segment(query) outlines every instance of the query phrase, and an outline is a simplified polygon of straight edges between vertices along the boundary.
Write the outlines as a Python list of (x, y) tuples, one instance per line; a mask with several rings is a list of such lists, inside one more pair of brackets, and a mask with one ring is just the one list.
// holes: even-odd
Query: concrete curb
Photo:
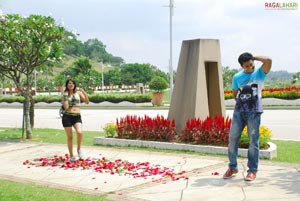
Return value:
[[(210, 146), (204, 145), (195, 145), (187, 144), (173, 143), (167, 142), (147, 141), (137, 140), (121, 139), (113, 138), (99, 137), (95, 137), (94, 140), (94, 144), (97, 145), (101, 145), (120, 146), (124, 147), (128, 146), (147, 147), (162, 149), (177, 150), (192, 151), (201, 153), (216, 154), (220, 154), (227, 155), (227, 147)], [(260, 150), (260, 158), (271, 159), (277, 156), (277, 146), (273, 143), (270, 142), (268, 143), (270, 147), (266, 150)], [(238, 152), (239, 156), (246, 157), (247, 157), (247, 154), (248, 150), (246, 149), (239, 148)]]

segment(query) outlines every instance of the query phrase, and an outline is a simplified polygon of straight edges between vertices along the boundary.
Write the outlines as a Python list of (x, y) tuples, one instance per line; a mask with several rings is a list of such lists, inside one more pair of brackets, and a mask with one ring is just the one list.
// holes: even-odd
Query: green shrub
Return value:
[(36, 103), (43, 102), (48, 103), (61, 102), (61, 96), (33, 96), (33, 98), (35, 102)]
[(161, 92), (166, 89), (167, 89), (168, 85), (167, 81), (163, 78), (159, 76), (156, 76), (150, 81), (149, 88), (150, 89), (156, 92)]
[[(271, 130), (264, 126), (260, 126), (260, 131), (259, 129), (260, 135), (259, 146), (260, 148), (264, 148), (268, 146), (267, 143), (271, 141), (272, 134)], [(248, 148), (249, 144), (248, 132), (247, 131), (247, 126), (246, 126), (243, 131), (240, 140), (240, 144), (239, 146), (243, 148)]]
[[(100, 103), (104, 101), (106, 101), (114, 103), (119, 103), (123, 101), (126, 101), (134, 103), (138, 103), (151, 102), (151, 95), (149, 94), (91, 94), (93, 95), (89, 95), (90, 102), (96, 103)], [(35, 103), (44, 102), (46, 103), (61, 102), (61, 96), (33, 96)], [(0, 102), (4, 102), (11, 103), (16, 102), (23, 103), (25, 99), (21, 96), (2, 96), (4, 97), (0, 97)]]
[(115, 123), (110, 122), (106, 124), (105, 125), (103, 128), (104, 131), (106, 135), (106, 137), (115, 137), (116, 133), (116, 129), (117, 127)]

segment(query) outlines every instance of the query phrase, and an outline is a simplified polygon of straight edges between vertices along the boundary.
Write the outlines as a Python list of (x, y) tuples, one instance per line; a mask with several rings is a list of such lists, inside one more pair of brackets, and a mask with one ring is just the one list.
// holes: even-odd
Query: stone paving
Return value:
[(268, 200), (285, 201), (287, 200), (292, 201), (300, 200), (300, 164), (293, 164), (277, 163), (261, 160), (256, 181), (250, 182), (243, 181), (247, 170), (246, 163), (246, 159), (239, 159), (239, 172), (235, 178), (227, 180), (222, 179), (223, 174), (227, 168), (227, 157), (219, 157), (199, 156), (195, 155), (131, 150), (95, 146), (91, 147), (84, 147), (85, 158), (99, 158), (104, 157), (112, 161), (116, 159), (120, 159), (134, 163), (143, 162), (148, 162), (154, 165), (160, 165), (160, 168), (171, 169), (176, 173), (186, 171), (183, 175), (186, 179), (182, 178), (174, 181), (159, 174), (144, 178), (143, 177), (135, 178), (129, 175), (123, 175), (97, 172), (93, 169), (86, 169), (78, 168), (73, 170), (56, 167), (36, 167), (27, 164), (23, 165), (24, 161), (28, 160), (32, 161), (37, 158), (66, 155), (67, 149), (66, 145), (49, 144), (43, 143), (17, 142), (0, 142), (0, 155), (1, 159), (0, 174), (1, 179), (30, 183), (55, 188), (94, 194), (105, 194), (112, 200), (119, 200), (178, 201), (208, 200), (209, 201), (229, 200), (233, 201), (252, 200), (264, 201)]

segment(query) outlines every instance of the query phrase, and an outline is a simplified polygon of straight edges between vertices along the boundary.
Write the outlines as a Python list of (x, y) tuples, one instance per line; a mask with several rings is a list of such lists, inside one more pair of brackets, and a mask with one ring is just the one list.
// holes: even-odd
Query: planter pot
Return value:
[(159, 92), (153, 92), (152, 95), (152, 101), (151, 101), (154, 107), (155, 105), (158, 106), (162, 106), (163, 104), (163, 93)]
[[(161, 149), (180, 150), (191, 151), (203, 153), (216, 154), (222, 154), (227, 155), (227, 147), (212, 146), (204, 145), (194, 145), (177, 143), (163, 142), (152, 141), (132, 140), (114, 138), (96, 137), (94, 139), (94, 144), (97, 145), (123, 146), (125, 147), (127, 146), (148, 147)], [(271, 159), (277, 156), (277, 146), (273, 143), (269, 142), (269, 148), (266, 150), (260, 150), (260, 158), (262, 158)], [(245, 149), (239, 148), (238, 152), (239, 156), (246, 157), (247, 157), (247, 151), (249, 150)]]

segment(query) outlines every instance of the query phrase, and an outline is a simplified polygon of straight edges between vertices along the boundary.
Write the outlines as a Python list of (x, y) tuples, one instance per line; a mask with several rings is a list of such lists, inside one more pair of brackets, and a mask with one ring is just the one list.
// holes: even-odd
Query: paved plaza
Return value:
[[(135, 164), (146, 163), (150, 166), (158, 168), (162, 172), (146, 177), (134, 177), (133, 175), (104, 173), (97, 172), (94, 168), (87, 169), (77, 168), (75, 170), (58, 167), (38, 167), (22, 163), (27, 160), (32, 161), (38, 158), (50, 158), (54, 156), (64, 156), (67, 152), (66, 145), (24, 142), (5, 142), (1, 141), (0, 148), (1, 165), (0, 170), (0, 178), (13, 181), (31, 183), (54, 188), (86, 193), (99, 194), (106, 194), (111, 200), (154, 201), (192, 201), (196, 200), (215, 201), (229, 200), (234, 201), (266, 201), (270, 200), (283, 201), (300, 201), (300, 164), (291, 164), (272, 162), (265, 160), (260, 161), (259, 170), (256, 181), (248, 182), (243, 180), (247, 172), (247, 161), (244, 157), (239, 159), (239, 173), (233, 179), (225, 180), (221, 177), (226, 170), (228, 161), (226, 157), (199, 156), (195, 155), (157, 152), (153, 151), (118, 149), (112, 147), (88, 146), (83, 147), (85, 156), (84, 160), (96, 161), (104, 157), (109, 161), (122, 160)], [(265, 110), (262, 124), (273, 130), (275, 139), (283, 139), (300, 140), (300, 114), (299, 110)], [(167, 116), (168, 111), (164, 109), (130, 109), (126, 108), (112, 109), (102, 109), (84, 108), (82, 112), (84, 124), (84, 130), (102, 130), (105, 123), (127, 115), (144, 115), (153, 116), (160, 115)], [(35, 124), (37, 128), (56, 128), (61, 129), (61, 120), (58, 114), (58, 107), (46, 109), (36, 108)], [(22, 108), (8, 108), (1, 106), (0, 111), (0, 127), (20, 127), (22, 122)], [(173, 180), (162, 175), (168, 170), (179, 176), (178, 180)], [(141, 174), (144, 170), (139, 169), (135, 174)], [(232, 110), (227, 110), (227, 114), (232, 116)]]
[(151, 164), (146, 167), (159, 167), (161, 171), (171, 170), (175, 173), (184, 172), (184, 177), (174, 181), (163, 176), (159, 173), (148, 177), (140, 177), (134, 178), (133, 175), (102, 173), (97, 172), (93, 169), (86, 169), (78, 168), (74, 170), (57, 167), (37, 167), (27, 164), (23, 166), (23, 162), (27, 160), (32, 161), (37, 158), (53, 157), (54, 155), (63, 156), (67, 150), (66, 145), (24, 142), (20, 143), (4, 142), (0, 142), (0, 155), (1, 159), (0, 174), (0, 178), (20, 182), (31, 183), (54, 188), (86, 193), (99, 194), (106, 194), (111, 200), (154, 201), (192, 201), (196, 200), (215, 201), (222, 201), (226, 200), (235, 201), (266, 201), (270, 200), (283, 201), (296, 201), (300, 200), (300, 164), (287, 164), (264, 161), (260, 162), (259, 170), (256, 181), (250, 182), (243, 181), (246, 174), (246, 159), (239, 159), (239, 172), (235, 178), (226, 180), (222, 179), (223, 174), (227, 168), (227, 159), (223, 157), (200, 156), (194, 155), (131, 150), (110, 148), (106, 147), (83, 147), (85, 158), (90, 158), (94, 160), (104, 157), (111, 161), (121, 159), (136, 164), (140, 162), (147, 162)]

